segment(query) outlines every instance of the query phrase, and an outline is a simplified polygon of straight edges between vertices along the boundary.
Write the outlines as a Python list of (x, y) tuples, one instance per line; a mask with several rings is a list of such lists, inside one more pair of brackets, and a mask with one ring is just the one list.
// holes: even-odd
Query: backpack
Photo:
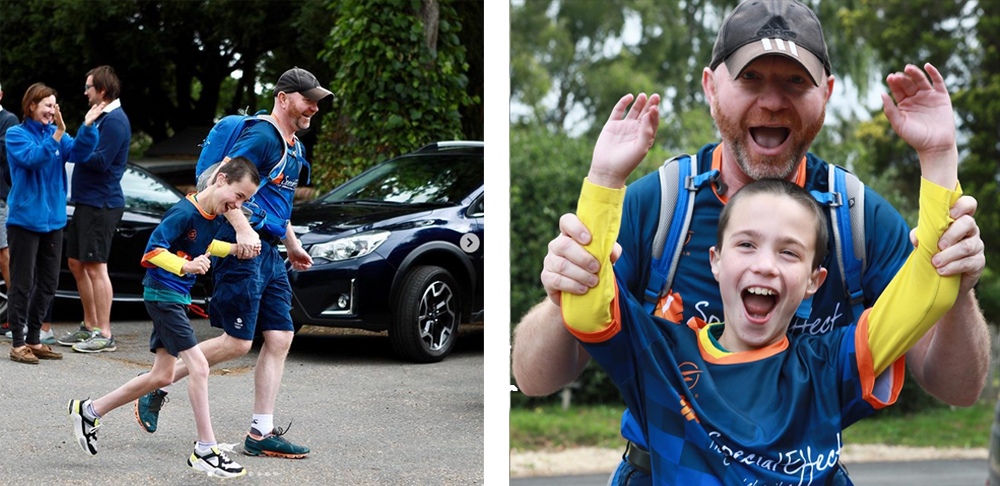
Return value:
[[(235, 144), (240, 135), (248, 128), (260, 122), (266, 122), (271, 124), (280, 135), (281, 131), (276, 121), (272, 116), (266, 114), (266, 110), (261, 110), (253, 115), (244, 114), (228, 115), (215, 124), (200, 146), (201, 150), (196, 167), (196, 176), (198, 180), (198, 190), (203, 189), (208, 179), (215, 171), (216, 166), (224, 159)], [(262, 177), (258, 190), (264, 187), (266, 183), (281, 178), (286, 164), (288, 147), (283, 143), (283, 154), (280, 160), (266, 177)]]
[[(642, 304), (646, 313), (653, 313), (658, 302), (670, 291), (683, 246), (682, 237), (687, 234), (693, 213), (696, 191), (706, 182), (718, 182), (719, 170), (698, 174), (697, 158), (684, 153), (670, 159), (658, 169), (661, 191), (659, 220), (654, 238), (652, 258)], [(864, 195), (864, 185), (856, 176), (840, 166), (829, 164), (828, 179), (830, 192), (809, 191), (821, 205), (829, 207), (829, 211), (836, 262), (843, 278), (845, 296), (850, 303), (856, 320), (864, 310), (862, 279), (866, 263)], [(807, 318), (811, 312), (812, 297), (803, 301), (796, 312), (796, 317)]]
[[(200, 192), (206, 187), (222, 161), (236, 144), (238, 138), (246, 129), (260, 122), (270, 123), (280, 135), (281, 131), (273, 117), (266, 114), (266, 110), (261, 110), (253, 115), (242, 113), (234, 115), (228, 115), (215, 124), (200, 146), (202, 147), (196, 167), (196, 190)], [(247, 200), (242, 207), (252, 228), (256, 230), (265, 230), (278, 237), (283, 237), (286, 222), (273, 219), (257, 204)], [(269, 182), (282, 180), (287, 161), (288, 145), (282, 142), (283, 150), (281, 159), (261, 181), (257, 189), (259, 191)]]

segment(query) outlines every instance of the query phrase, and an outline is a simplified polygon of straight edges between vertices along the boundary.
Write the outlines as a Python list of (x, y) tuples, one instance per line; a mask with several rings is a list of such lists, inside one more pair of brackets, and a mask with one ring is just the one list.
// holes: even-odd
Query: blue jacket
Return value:
[(99, 143), (87, 162), (76, 167), (73, 173), (71, 202), (101, 208), (119, 208), (124, 206), (124, 199), (120, 181), (124, 173), (129, 152), (131, 133), (130, 122), (120, 107), (100, 116), (94, 124), (98, 129)]
[(19, 125), (12, 127), (7, 131), (5, 143), (11, 173), (12, 187), (8, 197), (8, 227), (15, 226), (34, 232), (45, 233), (64, 228), (66, 224), (67, 180), (64, 164), (69, 162), (87, 161), (99, 141), (96, 127), (81, 126), (75, 139), (66, 132), (59, 143), (52, 138), (56, 130), (54, 123), (44, 125), (32, 119), (27, 119)]

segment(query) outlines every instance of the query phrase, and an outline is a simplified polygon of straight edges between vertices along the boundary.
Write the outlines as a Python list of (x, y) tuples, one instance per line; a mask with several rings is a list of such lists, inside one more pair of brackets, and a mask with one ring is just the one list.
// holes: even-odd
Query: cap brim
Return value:
[(318, 86), (307, 90), (299, 92), (307, 98), (313, 101), (319, 101), (323, 99), (328, 96), (332, 96), (332, 92), (324, 88)]
[(786, 57), (799, 63), (808, 73), (815, 86), (819, 86), (821, 81), (825, 79), (825, 70), (822, 61), (809, 50), (795, 45), (793, 42), (783, 41), (779, 39), (764, 39), (752, 42), (739, 48), (724, 61), (734, 80), (741, 75), (748, 65), (758, 58), (767, 55), (777, 55)]

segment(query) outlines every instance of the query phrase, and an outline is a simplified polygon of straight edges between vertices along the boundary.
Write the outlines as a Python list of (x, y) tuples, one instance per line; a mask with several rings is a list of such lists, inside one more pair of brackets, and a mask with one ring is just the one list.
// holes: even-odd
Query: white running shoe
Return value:
[(190, 456), (187, 461), (188, 465), (195, 470), (207, 473), (208, 476), (212, 476), (226, 478), (237, 477), (245, 475), (247, 471), (243, 466), (233, 461), (223, 452), (217, 447), (212, 447), (209, 452), (200, 456), (196, 449)]

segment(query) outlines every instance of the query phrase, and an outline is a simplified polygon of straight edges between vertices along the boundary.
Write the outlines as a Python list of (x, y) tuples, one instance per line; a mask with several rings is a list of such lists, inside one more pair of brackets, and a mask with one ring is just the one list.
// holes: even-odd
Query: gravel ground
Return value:
[[(553, 476), (602, 473), (611, 473), (617, 466), (621, 460), (623, 449), (607, 449), (591, 447), (584, 447), (555, 451), (522, 451), (512, 450), (510, 454), (510, 477)], [(845, 465), (866, 462), (914, 461), (950, 459), (988, 459), (988, 448), (955, 448), (943, 449), (877, 445), (845, 445), (842, 451), (842, 459)]]

